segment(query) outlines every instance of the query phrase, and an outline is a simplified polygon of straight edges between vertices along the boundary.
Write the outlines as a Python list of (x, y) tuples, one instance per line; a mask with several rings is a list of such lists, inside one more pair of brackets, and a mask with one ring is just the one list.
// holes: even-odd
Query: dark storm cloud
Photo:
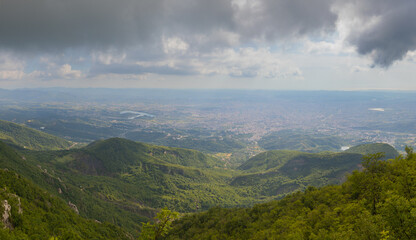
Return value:
[(369, 54), (372, 58), (375, 65), (386, 67), (390, 66), (394, 62), (403, 58), (408, 52), (416, 49), (416, 1), (412, 0), (398, 0), (394, 1), (386, 0), (369, 0), (356, 3), (356, 17), (360, 18), (364, 26), (369, 21), (376, 21), (368, 27), (352, 29), (349, 41), (356, 46), (359, 53), (364, 55)]
[(331, 11), (332, 0), (314, 0), (310, 1), (298, 0), (260, 0), (256, 6), (242, 8), (237, 16), (240, 23), (240, 30), (243, 35), (248, 38), (264, 38), (270, 40), (298, 37), (305, 35), (334, 30), (337, 15)]
[[(153, 54), (136, 54), (146, 56), (160, 55), (163, 59), (163, 39), (171, 37), (179, 37), (187, 43), (192, 51), (206, 51), (220, 47), (239, 47), (233, 44), (252, 44), (253, 42), (263, 44), (273, 44), (277, 41), (288, 41), (306, 36), (319, 38), (322, 34), (333, 33), (340, 13), (346, 5), (351, 10), (350, 17), (358, 20), (359, 25), (350, 30), (348, 41), (357, 48), (358, 53), (371, 56), (375, 64), (384, 67), (391, 65), (394, 61), (402, 59), (407, 52), (416, 49), (416, 0), (257, 0), (126, 0), (0, 0), (0, 48), (20, 52), (34, 51), (47, 52), (78, 49), (105, 51), (109, 49), (126, 50), (131, 56), (135, 54), (131, 49), (144, 49), (157, 52)], [(367, 22), (375, 18), (379, 21), (365, 28)], [(335, 12), (334, 5), (341, 6)], [(230, 36), (236, 38), (231, 41)]]
[(135, 45), (160, 43), (162, 36), (177, 35), (197, 45), (201, 36), (211, 37), (216, 40), (211, 43), (205, 39), (202, 43), (220, 45), (224, 43), (214, 36), (218, 31), (232, 32), (238, 36), (242, 35), (248, 39), (260, 37), (265, 37), (272, 40), (289, 36), (298, 36), (324, 28), (333, 27), (336, 16), (329, 11), (328, 0), (303, 1), (299, 0), (282, 0), (278, 1), (264, 0), (260, 1), (257, 8), (252, 8), (245, 5), (238, 6), (230, 0), (116, 0), (0, 0), (0, 47), (18, 50), (36, 49), (43, 50), (84, 47), (88, 49), (94, 48), (122, 47)]
[(81, 47), (94, 48), (107, 47), (115, 45), (121, 46), (149, 40), (161, 22), (163, 2), (158, 0), (141, 1), (127, 0), (121, 0), (115, 1), (107, 0), (0, 0), (0, 46), (4, 48), (19, 49), (28, 49), (51, 50), (66, 48)]
[(223, 29), (232, 30), (235, 26), (233, 18), (235, 13), (231, 1), (227, 0), (168, 0), (165, 5), (166, 13), (166, 18), (170, 22), (165, 22), (170, 27), (164, 30), (178, 32), (185, 32), (190, 34), (199, 33), (204, 33), (219, 29)]
[(42, 50), (52, 50), (66, 48), (76, 48), (80, 47), (93, 48), (124, 47), (145, 44), (153, 44), (159, 41), (162, 35), (173, 31), (205, 32), (215, 28), (226, 28), (232, 24), (233, 10), (229, 1), (218, 0), (208, 1), (176, 0), (71, 0), (0, 0), (0, 46), (4, 48), (19, 50), (37, 49)]

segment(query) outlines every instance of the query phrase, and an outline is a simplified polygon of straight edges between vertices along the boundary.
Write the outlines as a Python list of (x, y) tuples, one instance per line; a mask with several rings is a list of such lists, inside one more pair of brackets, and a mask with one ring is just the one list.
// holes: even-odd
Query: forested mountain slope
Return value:
[(184, 212), (210, 208), (217, 205), (226, 206), (247, 206), (256, 201), (254, 197), (249, 197), (246, 189), (238, 189), (226, 184), (235, 173), (219, 168), (224, 164), (220, 160), (193, 150), (161, 147), (138, 143), (123, 139), (116, 138), (96, 142), (84, 148), (61, 151), (37, 151), (21, 150), (17, 152), (5, 144), (0, 142), (0, 166), (17, 172), (25, 176), (38, 185), (56, 195), (75, 204), (79, 208), (80, 215), (104, 222), (106, 221), (123, 227), (136, 236), (140, 230), (141, 223), (154, 215), (158, 208), (166, 207)]
[(222, 208), (213, 208), (206, 212), (188, 215), (173, 223), (173, 227), (167, 239), (294, 239), (298, 240), (343, 239), (415, 239), (416, 233), (416, 214), (416, 155), (409, 148), (407, 157), (399, 157), (390, 161), (379, 160), (383, 157), (378, 154), (371, 155), (363, 160), (363, 171), (354, 171), (342, 185), (334, 186), (328, 186), (318, 189), (310, 187), (303, 192), (298, 192), (285, 197), (281, 200), (257, 205), (251, 208), (226, 209)]
[(285, 150), (275, 150), (262, 153), (250, 159), (238, 168), (247, 172), (235, 177), (231, 183), (234, 186), (252, 186), (263, 195), (270, 196), (277, 196), (282, 197), (289, 193), (300, 190), (304, 190), (308, 186), (322, 186), (330, 184), (340, 184), (345, 178), (345, 174), (359, 168), (363, 155), (355, 153), (334, 153), (330, 152), (314, 153), (309, 153)]
[(379, 153), (383, 153), (384, 155), (383, 159), (392, 159), (398, 156), (399, 154), (397, 150), (388, 144), (384, 143), (373, 143), (369, 144), (363, 144), (351, 147), (343, 152), (350, 153), (358, 153), (363, 155)]
[(1, 215), (0, 222), (0, 239), (49, 239), (54, 236), (60, 239), (133, 239), (133, 237), (122, 229), (107, 223), (102, 223), (92, 220), (88, 220), (80, 216), (76, 212), (76, 208), (72, 209), (62, 199), (52, 196), (46, 191), (39, 188), (16, 173), (9, 170), (0, 169), (0, 211)]
[(22, 125), (11, 122), (0, 120), (0, 140), (26, 149), (37, 150), (56, 150), (69, 148), (72, 144), (72, 143), (64, 139), (48, 134), (42, 132)]
[(76, 205), (81, 216), (118, 225), (136, 237), (141, 229), (141, 223), (154, 216), (158, 209), (166, 207), (172, 210), (182, 212), (192, 212), (204, 210), (217, 206), (226, 207), (248, 207), (254, 204), (284, 197), (285, 195), (304, 189), (309, 185), (322, 186), (331, 183), (338, 183), (343, 180), (346, 173), (358, 168), (362, 155), (355, 153), (335, 153), (327, 152), (312, 154), (293, 151), (273, 151), (264, 153), (252, 158), (238, 170), (224, 168), (224, 162), (210, 155), (193, 150), (150, 145), (119, 138), (114, 138), (95, 142), (83, 148), (57, 151), (46, 151), (16, 150), (0, 142), (0, 168), (6, 168), (16, 172), (52, 194)]

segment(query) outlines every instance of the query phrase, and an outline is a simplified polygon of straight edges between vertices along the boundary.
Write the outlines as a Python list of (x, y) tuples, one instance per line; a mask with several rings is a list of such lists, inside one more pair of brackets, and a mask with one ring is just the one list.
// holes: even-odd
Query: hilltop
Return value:
[(383, 159), (392, 159), (398, 156), (399, 156), (399, 154), (397, 150), (388, 144), (384, 143), (372, 143), (368, 144), (363, 144), (352, 147), (343, 152), (350, 153), (358, 153), (363, 155), (379, 153), (383, 153), (384, 155)]
[(25, 126), (20, 124), (13, 123), (8, 121), (0, 120), (0, 140), (19, 147), (32, 150), (55, 150), (66, 149), (70, 147), (72, 143), (64, 139), (42, 132)]

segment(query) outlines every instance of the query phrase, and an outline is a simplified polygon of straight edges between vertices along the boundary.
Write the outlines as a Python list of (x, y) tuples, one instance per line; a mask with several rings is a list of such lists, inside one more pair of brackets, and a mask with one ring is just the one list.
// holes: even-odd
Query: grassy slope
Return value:
[(37, 130), (26, 127), (22, 125), (6, 121), (0, 120), (0, 139), (11, 144), (19, 146), (23, 148), (34, 150), (54, 150), (65, 149), (71, 146), (71, 142), (65, 140), (61, 138), (48, 134), (42, 132)]

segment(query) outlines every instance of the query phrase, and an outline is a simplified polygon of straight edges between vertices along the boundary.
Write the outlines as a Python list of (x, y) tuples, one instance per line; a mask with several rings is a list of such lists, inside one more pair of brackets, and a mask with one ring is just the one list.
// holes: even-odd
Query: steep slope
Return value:
[(399, 154), (397, 150), (388, 144), (384, 143), (372, 143), (368, 144), (363, 144), (352, 147), (343, 152), (348, 153), (358, 153), (363, 155), (379, 153), (384, 153), (385, 155), (386, 156), (382, 159), (392, 159), (398, 156)]
[(354, 153), (333, 153), (329, 152), (315, 153), (307, 153), (295, 151), (281, 150), (275, 150), (262, 153), (250, 159), (238, 168), (249, 173), (236, 176), (230, 184), (234, 186), (253, 186), (260, 194), (268, 196), (277, 196), (281, 197), (297, 190), (302, 190), (309, 186), (323, 186), (329, 184), (335, 184), (339, 183), (343, 180), (346, 173), (358, 168), (362, 160), (363, 155)]
[(247, 172), (255, 172), (264, 171), (281, 166), (294, 157), (304, 153), (303, 152), (288, 150), (276, 150), (272, 151), (267, 151), (259, 154), (251, 158), (237, 168), (243, 170)]
[(251, 208), (238, 208), (234, 209), (214, 208), (206, 212), (188, 215), (173, 223), (173, 227), (167, 239), (293, 239), (301, 240), (342, 239), (415, 239), (416, 233), (415, 217), (416, 205), (416, 182), (408, 180), (416, 178), (416, 154), (410, 153), (408, 157), (395, 159), (390, 162), (373, 158), (368, 162), (363, 162), (364, 168), (361, 172), (355, 171), (342, 186), (329, 186), (318, 189), (310, 187), (303, 192), (297, 192), (277, 201), (257, 205)]
[(2, 214), (0, 221), (0, 239), (48, 239), (51, 237), (57, 237), (60, 239), (133, 239), (127, 233), (113, 225), (107, 224), (85, 219), (78, 215), (75, 205), (70, 205), (75, 209), (72, 209), (60, 199), (51, 195), (20, 176), (14, 172), (7, 170), (0, 169), (0, 211)]
[[(88, 176), (78, 175), (73, 175), (61, 170), (63, 163), (58, 162), (50, 165), (50, 159), (60, 158), (61, 157), (65, 158), (71, 151), (44, 152), (40, 151), (27, 151), (19, 152), (4, 143), (0, 142), (0, 168), (16, 172), (50, 193), (61, 198), (65, 201), (74, 203), (78, 208), (80, 215), (87, 218), (99, 220), (101, 222), (109, 222), (124, 228), (134, 235), (137, 235), (141, 227), (141, 222), (146, 221), (148, 216), (152, 216), (154, 211), (139, 206), (133, 209), (126, 209), (111, 203), (94, 195), (89, 191), (85, 191), (83, 186), (88, 186), (90, 179)], [(91, 185), (98, 184), (111, 187), (123, 187), (123, 185), (112, 182), (105, 179), (100, 179), (100, 181), (91, 183)]]
[(64, 139), (48, 134), (42, 132), (22, 125), (6, 121), (0, 120), (0, 140), (26, 149), (37, 150), (56, 150), (69, 148), (71, 146), (71, 142), (67, 141)]

